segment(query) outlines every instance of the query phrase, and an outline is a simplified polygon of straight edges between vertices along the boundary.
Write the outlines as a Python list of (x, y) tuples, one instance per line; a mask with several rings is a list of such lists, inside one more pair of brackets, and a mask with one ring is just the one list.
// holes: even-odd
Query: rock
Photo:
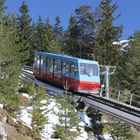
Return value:
[(7, 117), (6, 122), (8, 124), (11, 126), (14, 126), (15, 128), (15, 124), (14, 120), (13, 120), (9, 117)]
[(4, 140), (5, 138), (6, 140), (7, 134), (7, 133), (4, 127), (3, 122), (0, 121), (0, 139)]

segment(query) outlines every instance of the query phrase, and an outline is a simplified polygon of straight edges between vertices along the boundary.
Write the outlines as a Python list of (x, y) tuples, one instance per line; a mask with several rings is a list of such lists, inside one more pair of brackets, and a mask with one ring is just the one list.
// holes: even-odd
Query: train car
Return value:
[(77, 58), (69, 56), (56, 54), (44, 52), (36, 52), (35, 55), (33, 69), (33, 73), (35, 77), (41, 80), (48, 82), (48, 83), (62, 87), (66, 84), (66, 80), (70, 86), (70, 90), (74, 92), (91, 93), (99, 93), (100, 82), (99, 65), (97, 61), (85, 60), (86, 59)]

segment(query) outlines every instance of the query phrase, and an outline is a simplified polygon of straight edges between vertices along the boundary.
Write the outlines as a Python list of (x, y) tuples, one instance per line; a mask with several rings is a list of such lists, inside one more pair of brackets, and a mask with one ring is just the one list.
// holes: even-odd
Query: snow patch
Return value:
[(78, 112), (79, 115), (81, 120), (85, 125), (85, 126), (90, 127), (91, 123), (90, 124), (90, 119), (86, 114), (85, 112)]
[[(61, 123), (59, 121), (59, 117), (56, 115), (59, 110), (58, 106), (56, 105), (56, 101), (55, 99), (51, 99), (48, 101), (49, 100), (42, 100), (41, 103), (46, 104), (42, 107), (46, 110), (44, 112), (47, 118), (48, 118), (48, 122), (45, 124), (45, 128), (44, 129), (41, 133), (42, 137), (43, 137), (42, 140), (47, 140), (45, 139), (54, 140), (61, 140), (59, 139), (55, 139), (50, 137), (54, 134), (54, 128), (53, 130), (54, 125)], [(78, 124), (83, 127), (81, 129), (80, 133), (81, 132), (80, 136), (77, 137), (76, 140), (86, 140), (88, 137), (87, 133), (84, 129), (85, 124), (89, 126), (90, 126), (90, 120), (85, 113), (81, 112), (78, 113), (82, 121)], [(19, 120), (27, 126), (31, 128), (31, 123), (32, 117), (30, 113), (30, 112), (32, 109), (32, 107), (28, 107), (26, 108), (22, 110), (21, 109), (21, 114), (18, 116)], [(46, 105), (47, 103), (48, 105)], [(49, 101), (49, 104), (48, 103)]]
[(31, 99), (31, 97), (26, 93), (22, 93), (21, 95), (26, 98), (29, 99)]
[(113, 140), (111, 137), (111, 135), (107, 133), (106, 133), (103, 135), (105, 140)]
[(3, 104), (0, 104), (0, 108), (3, 108)]

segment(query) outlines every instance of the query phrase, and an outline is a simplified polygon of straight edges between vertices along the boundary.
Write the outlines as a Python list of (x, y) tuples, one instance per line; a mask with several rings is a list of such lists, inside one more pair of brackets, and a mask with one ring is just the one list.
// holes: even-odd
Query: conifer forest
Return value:
[[(51, 111), (58, 117), (58, 123), (53, 126), (53, 133), (52, 138), (47, 138), (49, 139), (74, 140), (82, 133), (81, 130), (84, 129), (88, 134), (87, 138), (79, 138), (79, 140), (91, 140), (93, 135), (101, 135), (106, 132), (111, 135), (111, 140), (140, 140), (140, 128), (118, 119), (103, 113), (93, 119), (97, 119), (100, 117), (107, 118), (108, 122), (100, 127), (98, 132), (96, 131), (96, 127), (87, 128), (82, 128), (79, 126), (80, 120), (71, 96), (67, 96), (67, 88), (63, 95), (59, 98), (48, 96), (47, 91), (42, 88), (37, 86), (32, 83), (28, 84), (22, 83), (20, 80), (21, 70), (24, 65), (33, 66), (34, 56), (35, 52), (46, 52), (58, 54), (62, 54), (85, 59), (98, 61), (100, 65), (107, 65), (116, 67), (115, 73), (110, 78), (110, 86), (114, 88), (126, 92), (126, 99), (127, 97), (127, 92), (140, 96), (140, 30), (135, 31), (128, 39), (130, 47), (123, 51), (120, 44), (113, 43), (121, 40), (124, 25), (114, 25), (114, 21), (119, 20), (121, 13), (118, 12), (118, 4), (112, 0), (101, 0), (97, 8), (95, 10), (92, 6), (82, 5), (70, 13), (72, 13), (67, 24), (67, 28), (62, 26), (60, 15), (56, 16), (54, 25), (51, 23), (49, 17), (44, 20), (40, 14), (36, 22), (30, 15), (30, 9), (24, 0), (19, 8), (18, 13), (7, 12), (6, 0), (0, 0), (0, 98), (0, 103), (4, 107), (0, 108), (0, 124), (3, 120), (1, 114), (6, 114), (7, 118), (13, 118), (17, 121), (8, 121), (14, 129), (7, 129), (6, 140), (43, 140), (42, 131), (49, 122), (49, 115)], [(19, 119), (22, 110), (30, 106), (29, 112), (32, 117), (30, 127), (25, 126)], [(19, 93), (19, 89), (23, 93), (28, 94), (31, 98), (27, 99)], [(51, 102), (55, 102), (55, 106), (52, 110), (47, 108)], [(136, 98), (137, 102), (136, 103), (139, 108), (140, 106), (140, 99)], [(1, 123), (0, 125), (0, 140), (1, 136)], [(4, 129), (9, 128), (5, 124)], [(97, 137), (99, 140), (104, 138)], [(1, 113), (2, 109), (5, 113)], [(60, 111), (57, 111), (58, 107)]]

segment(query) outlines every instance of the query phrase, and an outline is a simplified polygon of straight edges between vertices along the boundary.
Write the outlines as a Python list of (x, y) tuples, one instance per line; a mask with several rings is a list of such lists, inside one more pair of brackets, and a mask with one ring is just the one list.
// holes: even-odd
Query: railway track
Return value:
[[(80, 97), (79, 95), (75, 95), (74, 94), (75, 98), (79, 97), (81, 98), (81, 102), (84, 102), (85, 104), (86, 105), (99, 110), (101, 111), (109, 114), (116, 117), (129, 122), (135, 125), (140, 126), (140, 108), (136, 107), (137, 106), (132, 106), (132, 104), (127, 104), (122, 102), (121, 103), (117, 96), (116, 100), (111, 98), (102, 97), (94, 95), (88, 95), (83, 93), (83, 97), (81, 93)], [(31, 81), (38, 85), (44, 86), (48, 91), (51, 95), (57, 96), (63, 93), (65, 91), (62, 89), (60, 89), (51, 85), (44, 83), (36, 79), (35, 78), (33, 75), (33, 68), (29, 66), (23, 66), (22, 70), (23, 78), (24, 79)]]

